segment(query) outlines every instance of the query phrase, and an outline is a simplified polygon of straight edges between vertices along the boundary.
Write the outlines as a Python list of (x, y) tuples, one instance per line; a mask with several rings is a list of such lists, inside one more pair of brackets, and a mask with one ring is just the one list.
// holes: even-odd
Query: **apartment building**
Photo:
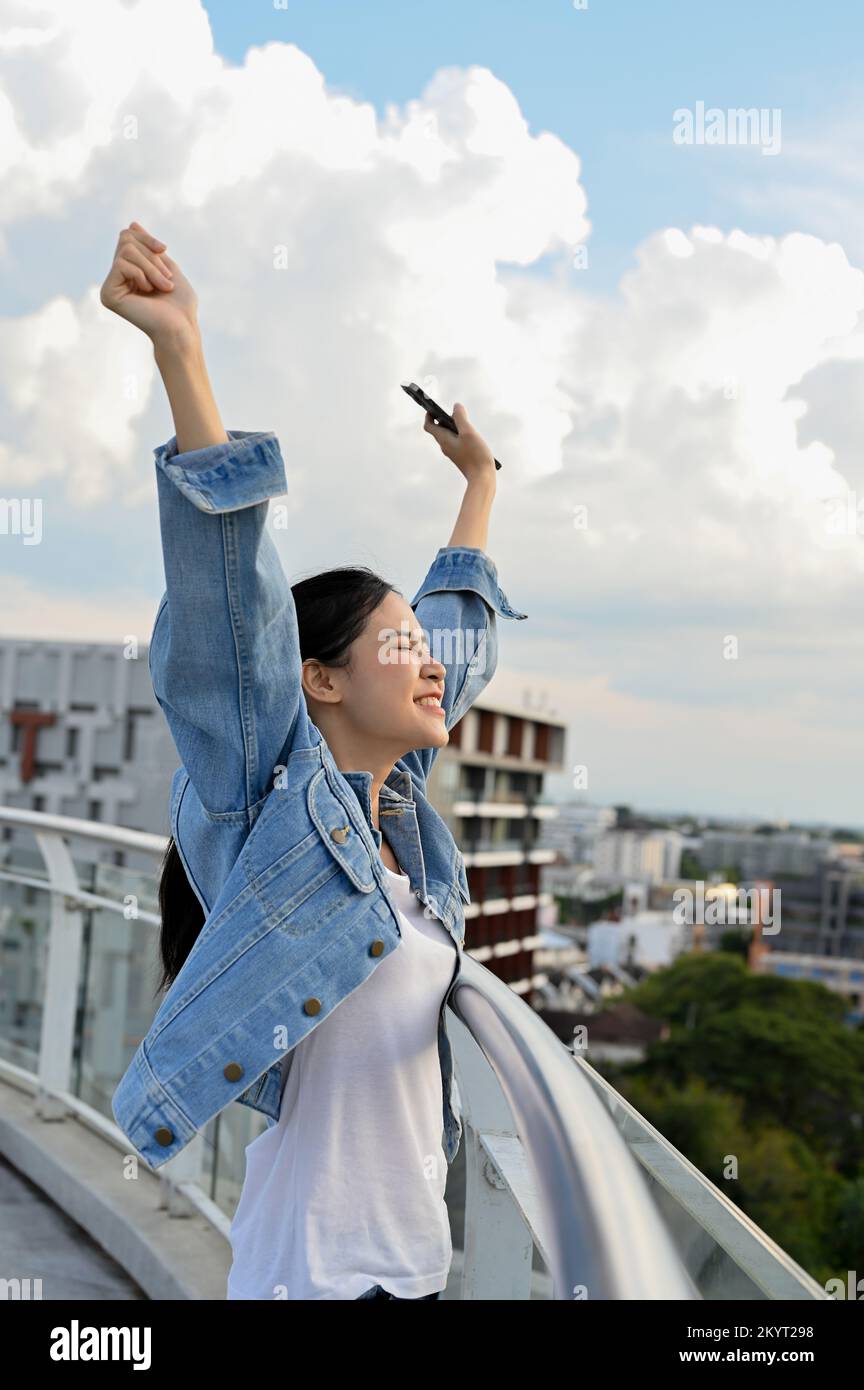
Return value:
[(723, 872), (734, 868), (736, 878), (750, 879), (775, 877), (784, 874), (814, 874), (822, 860), (832, 852), (833, 847), (830, 839), (812, 836), (806, 832), (784, 831), (765, 833), (711, 829), (703, 832), (697, 853), (705, 872)]
[(644, 880), (651, 883), (677, 877), (680, 869), (683, 845), (683, 836), (675, 831), (642, 831), (615, 829), (600, 836), (596, 843), (593, 861), (595, 873), (598, 879), (611, 883), (617, 883), (629, 879)]
[(67, 642), (0, 638), (0, 804), (120, 825), (126, 828), (168, 834), (168, 789), (178, 758), (166, 724), (152, 690), (145, 647), (119, 643)]
[(565, 726), (548, 717), (494, 701), (491, 686), (451, 731), (449, 745), (440, 751), (427, 786), (430, 799), (449, 825), (464, 855), (472, 903), (466, 907), (466, 950), (525, 997), (546, 980), (534, 970), (533, 955), (544, 916), (553, 906), (553, 895), (540, 887), (541, 867), (555, 861), (556, 849), (541, 846), (542, 829), (558, 815), (558, 808), (544, 799), (544, 775), (564, 770)]

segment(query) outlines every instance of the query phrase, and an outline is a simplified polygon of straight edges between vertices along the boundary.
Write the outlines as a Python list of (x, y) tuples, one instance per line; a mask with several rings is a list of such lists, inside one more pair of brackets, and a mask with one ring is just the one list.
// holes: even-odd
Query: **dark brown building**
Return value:
[(538, 926), (538, 910), (552, 905), (551, 895), (540, 893), (540, 867), (555, 860), (555, 850), (538, 848), (542, 821), (557, 814), (557, 808), (544, 800), (544, 773), (563, 771), (565, 726), (547, 716), (498, 704), (485, 694), (451, 731), (449, 745), (440, 751), (429, 780), (429, 798), (448, 823), (464, 856), (472, 902), (466, 909), (466, 950), (521, 994), (529, 995), (534, 984), (532, 960)]

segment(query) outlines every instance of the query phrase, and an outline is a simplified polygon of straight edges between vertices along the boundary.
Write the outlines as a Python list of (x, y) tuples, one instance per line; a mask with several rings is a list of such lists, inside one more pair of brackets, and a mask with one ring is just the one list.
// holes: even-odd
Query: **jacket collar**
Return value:
[[(381, 849), (381, 832), (372, 825), (371, 798), (371, 786), (374, 774), (367, 770), (345, 771), (339, 773), (350, 786), (354, 792), (364, 813), (366, 821), (375, 838), (377, 849)], [(414, 802), (411, 777), (407, 771), (394, 766), (381, 788), (379, 794), (379, 808), (381, 800), (396, 802)]]

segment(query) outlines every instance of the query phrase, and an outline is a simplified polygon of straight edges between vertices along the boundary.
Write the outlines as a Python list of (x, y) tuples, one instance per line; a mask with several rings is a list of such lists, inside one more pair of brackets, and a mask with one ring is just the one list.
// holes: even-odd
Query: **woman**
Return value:
[[(495, 485), (494, 457), (457, 404), (458, 437), (425, 420), (425, 427), (468, 482), (456, 526), (426, 580), (436, 620), (473, 615), (483, 640), (476, 655), (434, 659), (414, 607), (387, 582), (365, 569), (339, 568), (287, 587), (264, 528), (268, 496), (286, 489), (276, 436), (224, 430), (210, 387), (198, 327), (196, 294), (163, 243), (134, 221), (120, 235), (101, 303), (149, 335), (172, 410), (176, 437), (156, 452), (167, 591), (157, 615), (149, 656), (154, 687), (184, 763), (171, 790), (172, 831), (160, 886), (162, 981), (170, 990), (114, 1098), (114, 1116), (150, 1162), (157, 1144), (170, 1156), (232, 1097), (264, 1110), (271, 1125), (248, 1146), (245, 1182), (233, 1223), (228, 1298), (433, 1299), (444, 1289), (452, 1252), (443, 1188), (458, 1138), (449, 1102), (449, 1052), (443, 1022), (444, 1002), (458, 974), (465, 872), (448, 830), (422, 796), (431, 760), (491, 673), (478, 658), (495, 652), (493, 611), (515, 618), (484, 552)], [(225, 1054), (243, 1053), (214, 1075), (210, 1033), (228, 1026)], [(277, 793), (285, 778), (299, 795), (287, 820)], [(349, 785), (362, 804), (366, 826), (349, 806), (341, 797)], [(307, 997), (298, 962), (323, 998)], [(249, 1068), (257, 1081), (239, 1093), (236, 1084)]]

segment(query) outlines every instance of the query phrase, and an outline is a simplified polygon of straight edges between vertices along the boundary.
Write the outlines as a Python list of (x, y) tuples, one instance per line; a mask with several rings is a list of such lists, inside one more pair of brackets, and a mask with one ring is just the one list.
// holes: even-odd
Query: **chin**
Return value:
[(436, 731), (432, 730), (425, 740), (421, 742), (417, 740), (416, 732), (411, 747), (411, 752), (425, 748), (441, 748), (445, 746), (449, 743), (449, 733), (441, 720), (441, 728)]

